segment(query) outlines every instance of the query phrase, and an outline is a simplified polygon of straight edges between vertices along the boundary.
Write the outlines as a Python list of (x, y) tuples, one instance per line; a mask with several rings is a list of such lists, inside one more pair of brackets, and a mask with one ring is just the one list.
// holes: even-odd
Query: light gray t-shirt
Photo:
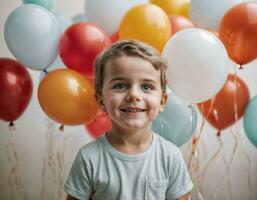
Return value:
[(140, 154), (134, 155), (130, 155), (119, 152), (111, 145), (105, 135), (90, 143), (81, 148), (76, 157), (65, 184), (64, 189), (68, 194), (78, 199), (109, 200), (153, 200), (176, 199), (188, 193), (192, 189), (193, 184), (188, 174), (183, 158), (179, 149), (173, 144), (156, 134), (153, 134), (153, 139), (152, 143), (146, 151)]

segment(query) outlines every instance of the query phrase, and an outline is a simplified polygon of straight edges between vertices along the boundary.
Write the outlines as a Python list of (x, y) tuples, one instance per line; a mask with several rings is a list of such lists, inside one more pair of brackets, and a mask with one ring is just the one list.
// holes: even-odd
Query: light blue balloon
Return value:
[(49, 10), (51, 10), (52, 6), (53, 8), (54, 0), (23, 0), (23, 3), (26, 4), (36, 4), (41, 6)]
[(54, 15), (56, 18), (58, 22), (60, 28), (63, 33), (67, 28), (73, 24), (73, 23), (72, 19), (69, 18), (60, 13), (54, 13)]
[(184, 102), (177, 97), (172, 93), (169, 93), (169, 96), (167, 104), (164, 111), (161, 113), (153, 123), (152, 128), (153, 131), (178, 146), (180, 146), (187, 142), (192, 136), (196, 128), (197, 122), (197, 114), (195, 109), (193, 106), (189, 106)]
[(252, 98), (247, 106), (246, 110), (244, 114), (243, 125), (244, 125), (244, 129), (249, 140), (257, 147), (257, 122), (256, 124), (257, 116), (257, 95), (253, 98)]
[(58, 53), (58, 48), (59, 40), (61, 36), (61, 30), (59, 26), (56, 18), (51, 12), (44, 8), (40, 6), (32, 4), (28, 4), (20, 6), (11, 12), (7, 19), (5, 23), (4, 30), (4, 37), (7, 45), (11, 53), (22, 63), (27, 67), (36, 70), (42, 70), (46, 68), (52, 64), (56, 58)]

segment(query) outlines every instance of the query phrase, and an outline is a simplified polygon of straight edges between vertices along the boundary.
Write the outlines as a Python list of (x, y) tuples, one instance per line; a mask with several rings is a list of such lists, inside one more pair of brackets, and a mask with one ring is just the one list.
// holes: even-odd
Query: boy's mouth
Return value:
[(127, 108), (121, 109), (122, 112), (129, 112), (133, 113), (140, 112), (144, 112), (147, 110), (145, 109), (134, 107), (131, 107)]

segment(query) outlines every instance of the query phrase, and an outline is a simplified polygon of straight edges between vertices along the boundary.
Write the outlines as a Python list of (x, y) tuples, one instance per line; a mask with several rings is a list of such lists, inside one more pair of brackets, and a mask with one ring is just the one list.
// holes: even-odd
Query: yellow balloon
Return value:
[(165, 11), (168, 16), (176, 14), (177, 15), (181, 15), (188, 18), (189, 16), (189, 8), (190, 0), (150, 0), (150, 3), (152, 3), (159, 6), (160, 7)]
[(50, 72), (43, 78), (39, 85), (38, 92), (38, 98), (40, 105), (44, 111), (49, 117), (58, 122), (64, 125), (76, 125), (83, 124), (92, 120), (96, 116), (98, 109), (96, 101), (94, 97), (94, 89), (92, 83), (79, 73), (73, 70), (67, 69), (58, 69)]
[(171, 35), (171, 29), (169, 19), (163, 10), (159, 7), (155, 5), (151, 4), (142, 4), (129, 9), (121, 21), (119, 28), (119, 39), (136, 39), (142, 41), (151, 45), (161, 52), (164, 46)]

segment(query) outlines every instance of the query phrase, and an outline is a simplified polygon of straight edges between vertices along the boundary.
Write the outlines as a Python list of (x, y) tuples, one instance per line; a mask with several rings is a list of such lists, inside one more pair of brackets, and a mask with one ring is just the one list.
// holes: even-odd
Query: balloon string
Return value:
[(230, 159), (228, 163), (224, 156), (223, 155), (223, 160), (226, 166), (226, 169), (221, 177), (221, 178), (218, 182), (215, 188), (215, 191), (213, 195), (212, 196), (211, 200), (215, 199), (217, 196), (218, 192), (219, 192), (222, 185), (223, 184), (221, 184), (226, 174), (227, 176), (227, 182), (229, 195), (229, 199), (232, 199), (231, 184), (230, 179), (231, 181), (230, 172), (230, 168), (233, 162), (236, 155), (236, 154), (238, 147), (238, 139), (236, 134), (232, 131), (232, 133), (234, 140), (235, 140), (233, 149), (232, 153), (232, 157), (231, 155)]
[(234, 99), (234, 113), (235, 113), (234, 115), (236, 123), (238, 120), (238, 113), (237, 98), (237, 68), (235, 64), (234, 71), (234, 84), (236, 87), (235, 86)]
[[(58, 193), (57, 197), (60, 198), (64, 193), (62, 188), (64, 184), (64, 172), (65, 172), (64, 168), (65, 164), (64, 155), (64, 143), (65, 139), (64, 137), (63, 130), (60, 130), (59, 133), (61, 134), (58, 134), (60, 143), (59, 142), (59, 147), (57, 151), (57, 155), (58, 169)], [(64, 195), (63, 198), (61, 199), (64, 199)]]
[(192, 144), (188, 160), (188, 168), (191, 169), (192, 163), (192, 161), (197, 149), (198, 143), (200, 139), (201, 133), (203, 132), (203, 128), (205, 124), (205, 117), (203, 116), (201, 125), (198, 135), (196, 132), (196, 135), (192, 137), (192, 141), (191, 142)]
[(222, 175), (215, 188), (215, 191), (211, 198), (211, 200), (215, 200), (217, 196), (217, 195), (219, 192), (221, 188), (222, 184), (222, 182), (226, 173), (226, 171), (225, 169)]
[(188, 160), (188, 168), (190, 173), (196, 177), (197, 181), (198, 196), (200, 200), (204, 200), (203, 193), (203, 191), (201, 187), (201, 181), (197, 178), (199, 177), (200, 163), (200, 158), (199, 156), (200, 152), (198, 146), (199, 148), (199, 144), (201, 136), (205, 123), (205, 118), (203, 115), (203, 117), (200, 129), (198, 134), (192, 138), (192, 143), (189, 143), (189, 148), (191, 148), (189, 152), (190, 152)]
[(49, 169), (53, 176), (52, 175), (54, 183), (56, 183), (56, 176), (55, 161), (53, 158), (55, 143), (53, 136), (54, 136), (54, 129), (55, 127), (53, 122), (48, 118), (46, 119), (48, 123), (47, 126), (47, 130), (45, 134), (46, 142), (45, 148), (46, 154), (46, 155), (43, 159), (43, 166), (41, 174), (43, 181), (42, 187), (41, 190), (41, 199), (46, 199), (46, 187), (48, 179), (46, 174), (48, 170)]
[(245, 139), (243, 140), (241, 140), (241, 144), (242, 148), (243, 151), (242, 151), (248, 162), (248, 171), (247, 169), (248, 175), (248, 179), (247, 177), (248, 181), (248, 188), (250, 192), (250, 199), (254, 199), (253, 196), (252, 184), (250, 172), (252, 167), (252, 164), (251, 159), (246, 150), (244, 144)]
[(212, 164), (213, 160), (215, 160), (218, 156), (219, 155), (221, 150), (223, 147), (223, 143), (220, 136), (216, 137), (218, 138), (219, 144), (219, 148), (217, 150), (209, 160), (203, 168), (202, 174), (201, 177), (204, 177), (210, 165)]
[(227, 181), (228, 189), (229, 199), (232, 200), (231, 182), (230, 179), (231, 181), (230, 173), (231, 175), (230, 171), (231, 165), (232, 165), (237, 152), (238, 146), (238, 140), (237, 135), (232, 129), (231, 132), (234, 140), (234, 144), (233, 148), (232, 155), (230, 158), (229, 162), (225, 162), (226, 164), (227, 177)]
[[(14, 142), (14, 137), (12, 133), (11, 131), (7, 146), (6, 151), (8, 159), (8, 162), (11, 164), (13, 160), (14, 164), (11, 168), (10, 172), (8, 174), (8, 184), (11, 191), (10, 190), (11, 194), (13, 200), (14, 199), (13, 197), (15, 190), (15, 186), (17, 190), (22, 199), (27, 199), (27, 193), (25, 190), (22, 177), (17, 173), (18, 167), (18, 158), (17, 153)], [(14, 186), (13, 184), (14, 181)]]

